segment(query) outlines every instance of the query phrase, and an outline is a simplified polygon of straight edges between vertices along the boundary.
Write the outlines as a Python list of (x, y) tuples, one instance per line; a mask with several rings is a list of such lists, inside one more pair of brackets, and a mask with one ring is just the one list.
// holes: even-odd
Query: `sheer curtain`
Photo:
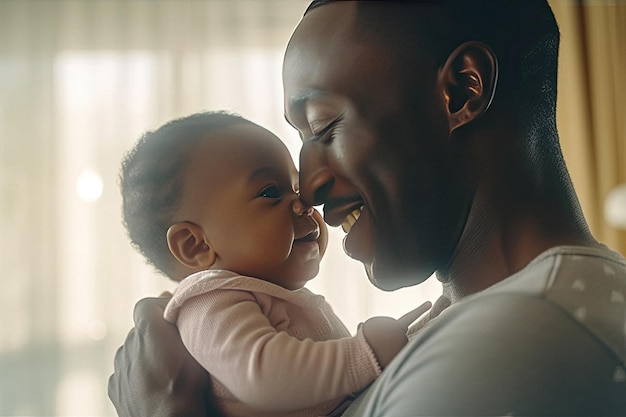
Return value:
[[(171, 282), (152, 271), (130, 247), (120, 222), (120, 202), (117, 179), (121, 156), (143, 132), (172, 118), (211, 108), (235, 111), (273, 130), (283, 139), (297, 160), (300, 140), (282, 117), (281, 61), (285, 45), (309, 0), (1, 0), (0, 5), (0, 267), (2, 271), (0, 346), (0, 415), (115, 415), (106, 395), (106, 379), (112, 371), (112, 358), (132, 324), (132, 308), (137, 299), (175, 288)], [(623, 69), (626, 65), (625, 5), (619, 2), (551, 0), (563, 32), (562, 62), (560, 70), (559, 122), (564, 150), (587, 216), (599, 238), (626, 253), (624, 233), (608, 228), (602, 217), (602, 201), (609, 188), (626, 180), (625, 89)], [(433, 278), (421, 286), (392, 293), (377, 292), (367, 281), (359, 263), (349, 260), (341, 250), (342, 232), (334, 229), (321, 273), (308, 287), (324, 295), (352, 330), (360, 320), (375, 314), (398, 316), (424, 299), (435, 299), (441, 288)]]
[[(626, 183), (626, 2), (609, 0), (550, 0), (561, 29), (562, 37), (559, 74), (559, 92), (557, 116), (563, 150), (585, 214), (596, 237), (626, 255), (626, 231), (611, 226), (604, 217), (607, 194), (617, 185)], [(626, 206), (621, 209), (626, 213)]]
[[(170, 119), (201, 110), (226, 109), (237, 112), (273, 130), (284, 140), (297, 160), (299, 138), (283, 119), (281, 71), (282, 57), (287, 40), (309, 0), (1, 0), (0, 7), (0, 266), (3, 276), (0, 307), (4, 321), (0, 328), (0, 415), (115, 415), (105, 391), (115, 351), (132, 325), (132, 308), (137, 299), (175, 288), (173, 284), (150, 269), (129, 245), (120, 221), (120, 200), (117, 181), (120, 159), (142, 132)], [(377, 292), (367, 281), (360, 264), (346, 258), (341, 248), (342, 233), (335, 229), (319, 276), (309, 284), (311, 289), (325, 295), (351, 330), (364, 318), (376, 314), (398, 316), (425, 298), (434, 299), (441, 290), (435, 280), (419, 287), (392, 293)]]

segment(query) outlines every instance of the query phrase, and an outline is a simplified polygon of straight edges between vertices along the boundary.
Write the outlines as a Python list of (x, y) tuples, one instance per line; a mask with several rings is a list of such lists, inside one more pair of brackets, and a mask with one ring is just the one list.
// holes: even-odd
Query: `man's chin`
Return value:
[(386, 268), (382, 266), (378, 266), (375, 261), (370, 264), (365, 266), (365, 270), (369, 280), (375, 287), (384, 291), (392, 291), (420, 284), (429, 278), (434, 272), (433, 270), (429, 272), (413, 268), (409, 270), (400, 268)]

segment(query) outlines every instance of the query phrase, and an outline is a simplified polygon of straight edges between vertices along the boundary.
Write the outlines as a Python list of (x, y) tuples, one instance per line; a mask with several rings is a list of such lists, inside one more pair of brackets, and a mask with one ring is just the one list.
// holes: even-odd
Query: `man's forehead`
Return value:
[(346, 59), (350, 52), (350, 28), (349, 19), (346, 14), (354, 7), (353, 2), (339, 2), (322, 6), (305, 15), (292, 35), (285, 54), (283, 69), (283, 77), (285, 97), (285, 116), (288, 122), (293, 122), (292, 118), (295, 113), (300, 113), (308, 102), (321, 100), (330, 94), (327, 88), (326, 82), (321, 82), (320, 77), (325, 79), (325, 74), (334, 73), (332, 62), (342, 58)]
[[(438, 2), (426, 1), (387, 1), (334, 1), (326, 2), (305, 14), (294, 31), (287, 47), (285, 57), (297, 62), (312, 56), (332, 57), (337, 60), (353, 59), (358, 58), (351, 52), (360, 46), (381, 46), (388, 51), (402, 45), (413, 44), (412, 37), (418, 32), (414, 30), (416, 25), (421, 25), (426, 21), (431, 21), (438, 13), (433, 14), (434, 10), (440, 8), (424, 7), (436, 5)], [(309, 64), (315, 66), (316, 61)]]
[(288, 52), (292, 43), (296, 41), (301, 42), (316, 43), (321, 40), (326, 41), (332, 37), (336, 43), (341, 38), (336, 38), (337, 34), (341, 33), (345, 34), (350, 32), (356, 19), (357, 2), (353, 1), (335, 1), (316, 8), (305, 14), (297, 26), (287, 48)]

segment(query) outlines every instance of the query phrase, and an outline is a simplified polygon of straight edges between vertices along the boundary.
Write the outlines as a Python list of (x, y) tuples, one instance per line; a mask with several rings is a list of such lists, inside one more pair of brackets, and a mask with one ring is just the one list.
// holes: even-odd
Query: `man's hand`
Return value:
[(176, 327), (163, 319), (163, 311), (170, 297), (141, 299), (135, 306), (134, 315), (135, 326), (129, 333), (123, 346), (118, 349), (114, 363), (114, 374), (109, 378), (108, 394), (120, 417), (159, 416), (222, 416), (213, 399), (209, 375), (193, 358), (185, 348)]

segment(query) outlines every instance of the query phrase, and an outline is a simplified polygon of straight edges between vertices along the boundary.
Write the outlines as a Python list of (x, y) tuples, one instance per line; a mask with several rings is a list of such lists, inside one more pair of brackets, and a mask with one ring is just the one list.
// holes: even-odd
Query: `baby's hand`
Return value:
[(423, 315), (417, 322), (410, 326), (407, 332), (407, 336), (410, 338), (417, 333), (428, 323), (435, 318), (444, 310), (452, 304), (449, 299), (442, 295), (437, 299), (432, 307), (428, 312), (428, 314)]
[(408, 343), (407, 332), (409, 325), (430, 309), (432, 304), (430, 302), (426, 302), (415, 309), (404, 315), (397, 320), (390, 317), (373, 317), (364, 322), (362, 326), (364, 336), (372, 349), (382, 369), (386, 367), (400, 350)]

